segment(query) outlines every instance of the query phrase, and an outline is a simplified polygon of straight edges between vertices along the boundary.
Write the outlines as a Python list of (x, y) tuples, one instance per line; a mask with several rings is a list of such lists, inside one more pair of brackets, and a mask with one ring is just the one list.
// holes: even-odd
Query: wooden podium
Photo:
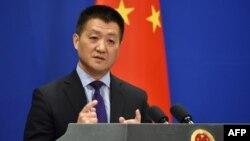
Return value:
[(224, 136), (223, 131), (225, 126), (218, 124), (192, 124), (194, 125), (186, 124), (114, 124), (116, 123), (108, 124), (72, 124), (74, 123), (68, 125), (68, 128), (65, 134), (56, 141), (195, 141), (198, 139), (203, 140), (207, 138), (211, 141), (223, 141)]

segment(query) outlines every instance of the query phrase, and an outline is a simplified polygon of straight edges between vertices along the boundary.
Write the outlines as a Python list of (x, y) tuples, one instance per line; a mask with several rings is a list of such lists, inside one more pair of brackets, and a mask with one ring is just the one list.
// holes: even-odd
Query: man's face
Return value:
[(74, 34), (73, 37), (74, 46), (78, 53), (79, 59), (79, 64), (82, 69), (90, 75), (95, 78), (98, 79), (107, 73), (116, 60), (120, 47), (120, 40), (119, 27), (117, 23), (113, 22), (106, 23), (103, 21), (99, 19), (90, 19), (86, 24), (81, 34), (81, 35)]

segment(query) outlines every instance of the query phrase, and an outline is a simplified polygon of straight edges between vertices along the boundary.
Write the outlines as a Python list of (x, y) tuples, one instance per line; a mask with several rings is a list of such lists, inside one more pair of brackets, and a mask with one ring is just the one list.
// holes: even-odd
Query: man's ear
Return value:
[(73, 41), (74, 47), (77, 51), (78, 49), (78, 47), (80, 38), (77, 33), (74, 33), (72, 39), (73, 37)]

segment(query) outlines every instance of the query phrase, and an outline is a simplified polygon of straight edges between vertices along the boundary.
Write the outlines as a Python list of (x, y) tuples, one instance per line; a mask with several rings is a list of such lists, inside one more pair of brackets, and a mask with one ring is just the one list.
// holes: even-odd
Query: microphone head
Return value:
[(173, 105), (170, 109), (171, 114), (181, 123), (188, 123), (192, 122), (192, 117), (181, 105), (177, 104), (175, 105)]
[(152, 106), (148, 108), (147, 111), (148, 114), (152, 120), (156, 123), (168, 123), (168, 118), (161, 109), (157, 106)]

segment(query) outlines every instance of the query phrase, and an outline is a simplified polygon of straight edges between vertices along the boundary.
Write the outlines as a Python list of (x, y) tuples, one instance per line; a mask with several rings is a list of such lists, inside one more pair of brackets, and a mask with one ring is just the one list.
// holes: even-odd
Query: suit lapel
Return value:
[[(77, 71), (73, 71), (65, 81), (66, 86), (67, 85), (64, 90), (65, 93), (74, 110), (76, 115), (78, 116), (79, 113), (82, 109), (87, 103), (87, 100), (84, 89), (82, 86), (80, 79), (76, 72)], [(122, 91), (122, 82), (114, 76), (111, 74), (110, 94), (111, 112), (110, 122), (119, 122), (119, 118), (122, 114), (123, 116), (124, 104), (124, 95)]]
[(122, 92), (122, 82), (115, 77), (116, 76), (111, 75), (111, 83), (110, 87), (111, 91), (111, 117), (110, 121), (113, 122), (119, 122), (119, 117), (123, 114), (124, 102), (124, 96)]
[(73, 108), (78, 116), (79, 113), (87, 102), (87, 101), (84, 89), (82, 86), (80, 79), (76, 72), (77, 71), (73, 71), (66, 81), (65, 82), (66, 85), (69, 85), (64, 89), (65, 93), (73, 107)]

